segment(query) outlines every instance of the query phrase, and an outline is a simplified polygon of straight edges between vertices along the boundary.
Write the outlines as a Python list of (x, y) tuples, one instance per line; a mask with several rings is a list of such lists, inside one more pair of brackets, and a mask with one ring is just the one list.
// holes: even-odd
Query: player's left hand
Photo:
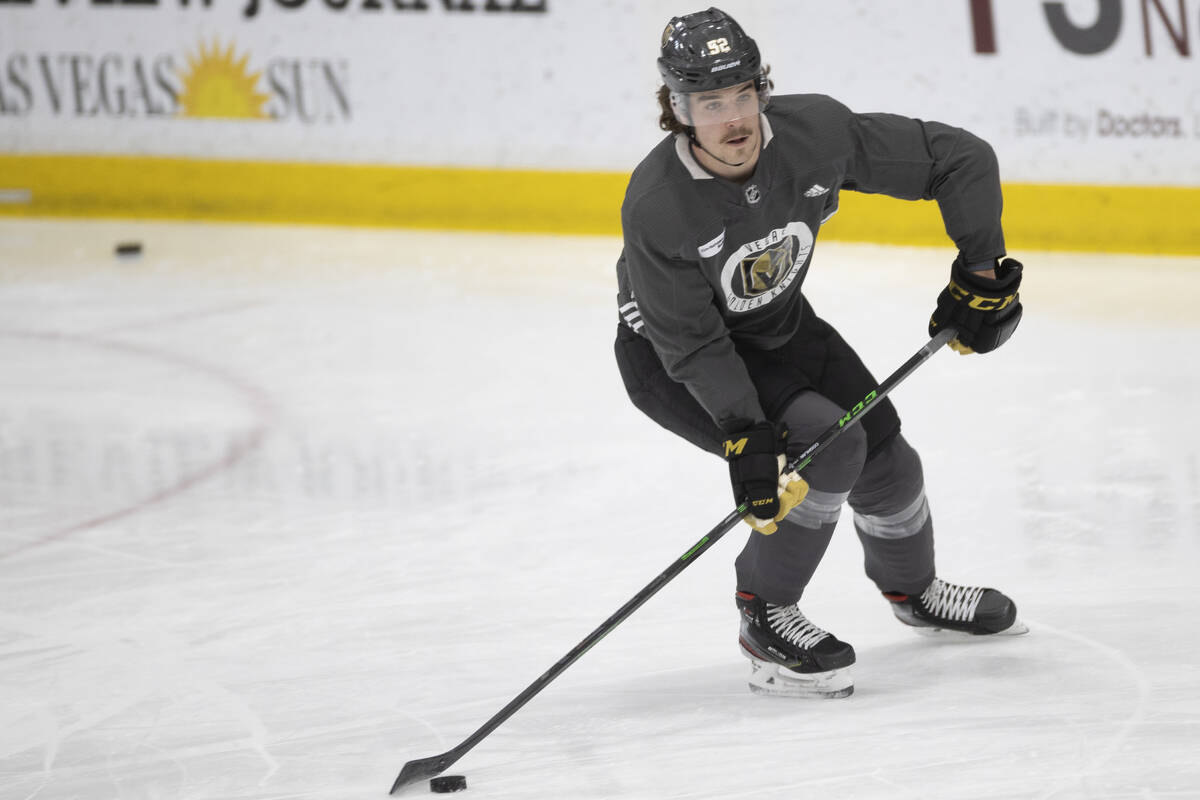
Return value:
[(947, 286), (940, 294), (928, 328), (931, 337), (946, 326), (954, 326), (959, 333), (948, 345), (962, 354), (991, 352), (1009, 339), (1019, 323), (1023, 311), (1018, 292), (1024, 266), (1014, 259), (1006, 258), (995, 267), (994, 278), (968, 270), (961, 252), (952, 266), (951, 278)]

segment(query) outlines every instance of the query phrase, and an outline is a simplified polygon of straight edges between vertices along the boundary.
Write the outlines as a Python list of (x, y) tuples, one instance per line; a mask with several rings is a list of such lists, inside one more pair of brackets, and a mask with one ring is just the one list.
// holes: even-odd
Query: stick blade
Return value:
[(397, 790), (405, 786), (435, 777), (451, 766), (456, 760), (450, 752), (436, 756), (409, 761), (402, 768), (388, 794), (395, 794)]

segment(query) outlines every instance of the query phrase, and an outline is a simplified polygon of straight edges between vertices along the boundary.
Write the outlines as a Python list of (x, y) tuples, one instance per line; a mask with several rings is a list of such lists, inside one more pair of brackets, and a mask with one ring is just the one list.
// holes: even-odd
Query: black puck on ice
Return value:
[(430, 790), (435, 793), (451, 793), (466, 790), (467, 785), (465, 776), (459, 775), (447, 775), (436, 777), (430, 780)]
[(131, 241), (127, 242), (121, 242), (116, 245), (115, 250), (116, 255), (125, 257), (141, 255), (143, 248), (142, 243), (137, 241)]

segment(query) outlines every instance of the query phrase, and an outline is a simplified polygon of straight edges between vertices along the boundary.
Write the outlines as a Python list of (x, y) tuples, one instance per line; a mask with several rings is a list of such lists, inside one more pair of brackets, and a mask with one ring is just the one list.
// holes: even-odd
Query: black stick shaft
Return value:
[[(409, 762), (402, 769), (390, 791), (394, 793), (404, 785), (440, 774), (460, 759), (606, 636), (738, 524), (747, 511), (747, 504), (743, 503), (702, 538), (517, 696), (457, 746), (441, 755)], [(936, 335), (842, 418), (829, 427), (801, 454), (788, 463), (789, 470), (801, 471), (821, 452), (846, 430), (858, 423), (862, 416), (905, 379), (921, 364), (956, 334), (955, 329), (947, 328)]]
[(823, 433), (802, 453), (791, 460), (785, 470), (801, 471), (845, 429), (854, 425), (860, 416), (885, 397), (934, 353), (958, 334), (955, 328), (944, 328), (889, 376), (874, 390)]

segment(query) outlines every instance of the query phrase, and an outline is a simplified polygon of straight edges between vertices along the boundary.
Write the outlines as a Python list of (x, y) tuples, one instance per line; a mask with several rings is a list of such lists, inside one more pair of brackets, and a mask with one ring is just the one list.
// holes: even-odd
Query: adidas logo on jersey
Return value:
[(805, 192), (803, 196), (811, 198), (819, 196), (828, 193), (830, 190), (818, 183), (816, 183)]

